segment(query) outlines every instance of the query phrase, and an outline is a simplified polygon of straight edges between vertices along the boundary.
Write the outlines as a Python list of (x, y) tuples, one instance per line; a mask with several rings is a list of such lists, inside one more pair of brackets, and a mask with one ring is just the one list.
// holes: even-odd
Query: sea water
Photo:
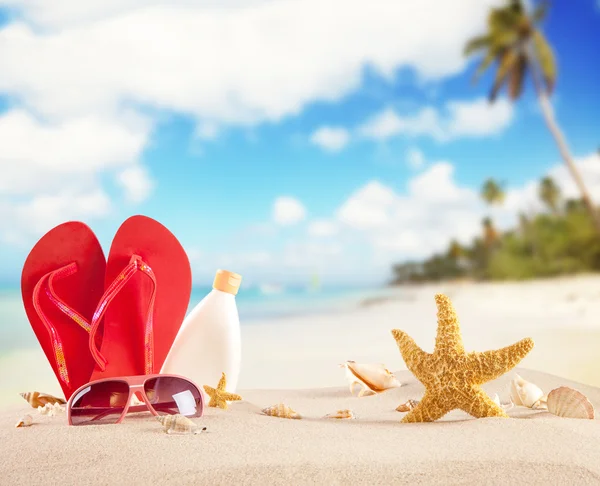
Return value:
[[(250, 325), (254, 322), (312, 313), (325, 313), (336, 312), (356, 307), (362, 300), (381, 296), (390, 290), (383, 288), (334, 287), (323, 287), (317, 290), (301, 287), (283, 287), (272, 288), (250, 287), (241, 290), (236, 297), (241, 325)], [(19, 288), (0, 288), (0, 357), (16, 350), (37, 348), (39, 345), (25, 313)], [(194, 287), (191, 294), (188, 312), (206, 295), (210, 292), (211, 287)]]

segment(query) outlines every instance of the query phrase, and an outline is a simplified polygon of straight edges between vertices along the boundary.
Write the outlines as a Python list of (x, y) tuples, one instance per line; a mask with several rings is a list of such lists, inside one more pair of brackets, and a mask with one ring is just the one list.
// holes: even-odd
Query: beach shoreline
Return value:
[[(600, 275), (584, 275), (524, 282), (481, 283), (449, 282), (403, 287), (395, 297), (366, 306), (357, 301), (342, 311), (242, 322), (242, 367), (238, 387), (245, 389), (294, 389), (337, 386), (344, 374), (337, 365), (347, 360), (362, 362), (382, 362), (392, 369), (406, 369), (390, 331), (397, 328), (407, 331), (425, 351), (432, 351), (436, 329), (435, 293), (444, 293), (452, 299), (459, 318), (466, 350), (480, 351), (500, 348), (526, 337), (532, 337), (536, 346), (521, 363), (523, 367), (546, 372), (591, 385), (600, 386), (600, 320)], [(18, 392), (36, 390), (60, 394), (58, 384), (41, 349), (36, 347), (18, 350), (0, 357), (0, 388), (2, 401), (7, 404), (19, 403)]]

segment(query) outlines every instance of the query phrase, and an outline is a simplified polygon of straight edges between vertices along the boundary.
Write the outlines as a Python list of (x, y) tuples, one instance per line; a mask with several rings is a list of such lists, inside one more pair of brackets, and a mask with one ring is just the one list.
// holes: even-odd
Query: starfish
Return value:
[(241, 396), (236, 394), (225, 392), (226, 384), (226, 374), (222, 372), (222, 376), (218, 384), (216, 389), (206, 385), (203, 387), (206, 392), (209, 396), (210, 400), (208, 404), (209, 407), (218, 407), (223, 409), (227, 409), (228, 407), (227, 401), (237, 401), (242, 400)]
[(466, 353), (464, 349), (457, 316), (449, 298), (442, 294), (436, 294), (435, 299), (438, 311), (438, 327), (434, 352), (430, 354), (422, 350), (411, 337), (396, 328), (392, 332), (407, 367), (425, 387), (425, 394), (419, 404), (404, 417), (402, 422), (428, 422), (435, 421), (454, 409), (460, 409), (477, 418), (486, 417), (508, 417), (504, 410), (500, 407), (481, 389), (480, 385), (497, 378), (516, 366), (534, 346), (533, 339), (527, 338), (499, 350)]

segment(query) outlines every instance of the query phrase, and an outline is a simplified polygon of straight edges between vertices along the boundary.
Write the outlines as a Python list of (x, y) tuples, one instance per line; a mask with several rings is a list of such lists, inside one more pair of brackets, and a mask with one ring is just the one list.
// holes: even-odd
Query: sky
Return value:
[[(569, 197), (577, 194), (544, 123), (530, 85), (516, 105), (502, 95), (493, 106), (485, 99), (493, 78), (493, 69), (476, 84), (472, 80), (478, 58), (465, 59), (461, 53), (466, 40), (483, 31), (491, 0), (430, 0), (389, 2), (381, 0), (173, 0), (169, 3), (150, 0), (0, 0), (0, 283), (17, 284), (28, 251), (43, 234), (62, 221), (81, 220), (91, 226), (107, 253), (118, 226), (130, 215), (145, 214), (168, 226), (187, 250), (196, 284), (209, 284), (217, 267), (240, 272), (248, 283), (302, 284), (318, 274), (324, 283), (366, 285), (390, 280), (392, 263), (421, 258), (444, 249), (452, 237), (466, 243), (481, 231), (481, 219), (490, 213), (500, 227), (511, 227), (520, 211), (539, 211), (535, 184), (546, 174), (554, 176)], [(600, 111), (598, 46), (600, 42), (600, 5), (594, 0), (555, 1), (542, 27), (556, 52), (559, 79), (552, 100), (559, 123), (595, 200), (600, 202)], [(479, 198), (479, 189), (488, 176), (506, 183), (507, 199), (503, 207), (488, 209)]]

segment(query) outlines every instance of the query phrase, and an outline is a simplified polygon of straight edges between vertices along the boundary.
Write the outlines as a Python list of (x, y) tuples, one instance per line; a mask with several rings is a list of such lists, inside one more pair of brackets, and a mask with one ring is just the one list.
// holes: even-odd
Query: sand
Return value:
[[(443, 292), (451, 297), (459, 317), (466, 350), (481, 351), (503, 347), (528, 336), (535, 340), (535, 349), (520, 363), (519, 374), (546, 390), (568, 384), (587, 394), (600, 413), (600, 277), (592, 275), (521, 283), (448, 283), (398, 289), (387, 299), (349, 307), (343, 312), (242, 323), (243, 365), (238, 388), (245, 400), (231, 404), (228, 411), (209, 409), (199, 422), (208, 427), (208, 433), (187, 437), (167, 436), (148, 414), (132, 416), (118, 426), (67, 427), (65, 417), (47, 418), (28, 408), (17, 392), (37, 390), (60, 395), (58, 384), (41, 350), (18, 350), (0, 360), (0, 484), (208, 484), (600, 484), (600, 422), (557, 418), (545, 412), (517, 408), (508, 412), (514, 419), (472, 419), (457, 410), (435, 424), (399, 424), (402, 414), (394, 410), (398, 404), (421, 397), (423, 389), (407, 370), (389, 330), (397, 327), (408, 332), (425, 351), (433, 351), (436, 328), (434, 293)], [(404, 386), (376, 396), (359, 398), (350, 396), (343, 370), (336, 365), (349, 359), (361, 362), (382, 362), (396, 371)], [(261, 416), (260, 409), (284, 401), (306, 417), (300, 421)], [(498, 393), (505, 402), (512, 372), (483, 387), (489, 394)], [(323, 420), (322, 415), (349, 407), (359, 418), (349, 421)], [(15, 430), (14, 425), (21, 414), (30, 412), (38, 423), (29, 428)]]
[[(131, 415), (120, 425), (68, 427), (65, 416), (52, 417), (40, 416), (25, 403), (0, 414), (1, 484), (93, 484), (247, 484), (251, 485), (358, 484), (600, 484), (600, 420), (563, 419), (544, 412), (518, 407), (509, 411), (510, 419), (474, 419), (460, 411), (452, 412), (434, 424), (400, 424), (403, 414), (395, 411), (396, 406), (410, 398), (418, 399), (423, 394), (423, 387), (405, 370), (396, 374), (404, 385), (375, 396), (352, 397), (347, 386), (298, 390), (241, 390), (244, 401), (231, 403), (228, 410), (208, 409), (204, 417), (194, 420), (208, 428), (207, 432), (191, 436), (168, 436), (148, 413)], [(554, 376), (525, 369), (516, 369), (518, 373), (547, 391), (563, 384), (583, 391), (600, 410), (600, 389), (579, 384)], [(305, 416), (300, 420), (289, 420), (261, 415), (261, 408), (283, 401)], [(511, 373), (483, 386), (489, 394), (498, 393), (503, 401), (508, 399)], [(357, 414), (357, 419), (343, 421), (321, 418), (326, 414), (342, 408), (350, 408)], [(19, 414), (30, 411), (36, 423), (28, 428), (13, 428)]]

